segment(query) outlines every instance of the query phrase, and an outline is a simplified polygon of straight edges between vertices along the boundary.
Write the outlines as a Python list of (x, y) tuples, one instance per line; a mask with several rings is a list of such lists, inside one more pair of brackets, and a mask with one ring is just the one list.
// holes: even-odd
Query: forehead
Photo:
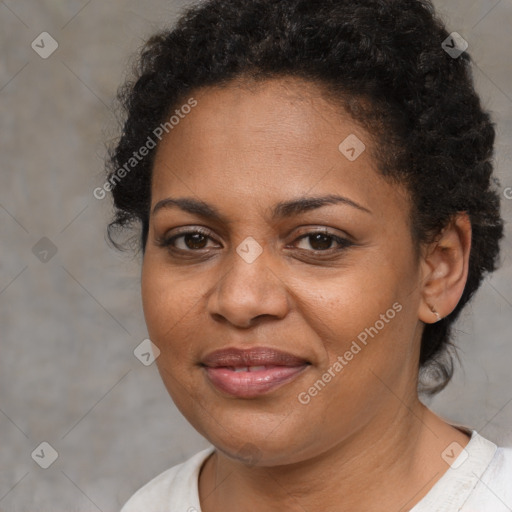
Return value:
[[(318, 85), (305, 80), (288, 77), (270, 79), (258, 82), (238, 79), (222, 87), (206, 87), (191, 93), (198, 104), (191, 113), (173, 131), (175, 142), (179, 142), (191, 135), (197, 143), (208, 143), (198, 137), (202, 135), (212, 137), (218, 147), (221, 143), (236, 150), (257, 151), (263, 149), (258, 141), (270, 147), (285, 149), (287, 145), (308, 146), (312, 143), (318, 143), (325, 135), (325, 129), (329, 129), (334, 119), (342, 117), (349, 123), (350, 118), (339, 105), (327, 99)], [(204, 144), (202, 149), (215, 149)]]
[(380, 202), (402, 192), (396, 185), (392, 186), (381, 177), (371, 153), (374, 148), (373, 136), (356, 123), (339, 105), (328, 99), (321, 88), (310, 82), (293, 78), (279, 78), (257, 83), (236, 81), (224, 87), (210, 87), (191, 92), (197, 104), (162, 140), (158, 148), (153, 170), (152, 191), (152, 205), (169, 195), (195, 195), (202, 199), (237, 194), (242, 205), (271, 199), (276, 202), (286, 196), (293, 197), (329, 193), (351, 194), (353, 200), (364, 204)]

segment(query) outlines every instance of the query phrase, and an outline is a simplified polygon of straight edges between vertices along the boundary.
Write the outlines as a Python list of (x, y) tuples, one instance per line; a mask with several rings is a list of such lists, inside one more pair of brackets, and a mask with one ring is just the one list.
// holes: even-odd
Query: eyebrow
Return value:
[[(275, 220), (282, 219), (301, 214), (327, 205), (340, 204), (347, 205), (370, 214), (373, 212), (345, 196), (331, 195), (333, 194), (325, 196), (300, 198), (278, 203), (272, 209), (271, 218)], [(152, 215), (155, 215), (159, 210), (177, 207), (186, 212), (227, 224), (231, 222), (226, 218), (214, 207), (203, 201), (199, 201), (192, 198), (167, 198), (157, 202), (152, 211)]]

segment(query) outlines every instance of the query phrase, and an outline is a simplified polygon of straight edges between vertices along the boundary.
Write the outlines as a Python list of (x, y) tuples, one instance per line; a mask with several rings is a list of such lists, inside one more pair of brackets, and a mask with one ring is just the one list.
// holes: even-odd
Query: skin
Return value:
[[(381, 178), (372, 154), (373, 138), (339, 108), (324, 98), (315, 84), (281, 77), (258, 84), (231, 83), (226, 88), (203, 88), (192, 95), (199, 103), (160, 143), (154, 163), (151, 206), (169, 197), (201, 200), (216, 208), (224, 218), (220, 221), (186, 212), (177, 207), (161, 208), (152, 216), (142, 270), (142, 295), (144, 312), (150, 338), (162, 351), (156, 362), (166, 388), (187, 420), (218, 449), (203, 465), (198, 483), (202, 512), (269, 510), (309, 511), (342, 510), (361, 511), (408, 510), (426, 494), (449, 467), (440, 455), (454, 441), (465, 447), (470, 437), (431, 412), (419, 401), (416, 391), (420, 342), (424, 324), (436, 321), (431, 305), (444, 317), (455, 308), (466, 283), (472, 229), (465, 214), (458, 215), (435, 242), (415, 252), (409, 218), (411, 203), (406, 190)], [(297, 379), (266, 395), (246, 400), (224, 394), (211, 385), (199, 363), (208, 352), (230, 346), (243, 347), (266, 346), (290, 352), (312, 363)], [(377, 322), (397, 302), (403, 307), (306, 406), (298, 401), (298, 394), (308, 390), (349, 348), (360, 333)], [(327, 205), (281, 219), (271, 219), (272, 208), (280, 201), (335, 194), (349, 198), (368, 212), (343, 203)], [(351, 133), (366, 144), (366, 150), (351, 163), (337, 147)], [(247, 263), (235, 250), (248, 237), (254, 238), (264, 251), (253, 263)], [(206, 239), (177, 238), (174, 252), (157, 241), (200, 226), (208, 231)], [(353, 242), (351, 246), (341, 248), (334, 239), (299, 238), (322, 229)]]

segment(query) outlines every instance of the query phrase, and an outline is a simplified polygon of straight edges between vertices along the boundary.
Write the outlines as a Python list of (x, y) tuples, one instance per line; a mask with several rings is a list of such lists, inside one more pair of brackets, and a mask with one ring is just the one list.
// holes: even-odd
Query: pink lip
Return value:
[(269, 392), (278, 388), (292, 380), (305, 370), (309, 365), (306, 363), (300, 366), (276, 366), (254, 371), (243, 371), (235, 372), (234, 369), (226, 367), (206, 367), (205, 370), (208, 377), (212, 384), (222, 391), (234, 396), (242, 398), (252, 398)]
[[(291, 381), (306, 369), (310, 364), (306, 359), (268, 347), (256, 347), (249, 349), (240, 349), (232, 347), (227, 349), (217, 350), (207, 355), (202, 361), (202, 365), (208, 378), (212, 384), (220, 390), (234, 396), (245, 398), (255, 397), (272, 391)], [(235, 368), (246, 368), (250, 371), (235, 371)], [(252, 371), (250, 367), (262, 367), (266, 367)]]

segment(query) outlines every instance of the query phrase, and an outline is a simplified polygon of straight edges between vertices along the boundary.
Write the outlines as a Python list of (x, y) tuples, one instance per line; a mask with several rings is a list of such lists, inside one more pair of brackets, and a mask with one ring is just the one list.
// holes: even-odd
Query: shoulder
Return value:
[(492, 483), (493, 482), (506, 482), (510, 491), (512, 491), (512, 447), (498, 447), (495, 454), (482, 478), (486, 482)]
[(495, 452), (493, 457), (486, 469), (479, 479), (464, 509), (462, 510), (477, 510), (497, 512), (507, 512), (512, 510), (512, 447), (498, 447)]
[[(414, 506), (411, 512), (477, 512), (511, 512), (512, 496), (512, 448), (499, 447), (492, 441), (482, 436), (475, 430), (471, 430), (471, 437), (468, 444), (463, 448), (455, 459), (450, 461), (449, 468), (435, 484), (424, 498)], [(454, 448), (448, 456), (452, 458)]]
[(194, 455), (186, 461), (163, 472), (154, 478), (137, 491), (124, 505), (120, 512), (164, 512), (176, 509), (185, 511), (199, 509), (198, 482), (199, 471), (203, 463), (214, 450), (213, 446)]

